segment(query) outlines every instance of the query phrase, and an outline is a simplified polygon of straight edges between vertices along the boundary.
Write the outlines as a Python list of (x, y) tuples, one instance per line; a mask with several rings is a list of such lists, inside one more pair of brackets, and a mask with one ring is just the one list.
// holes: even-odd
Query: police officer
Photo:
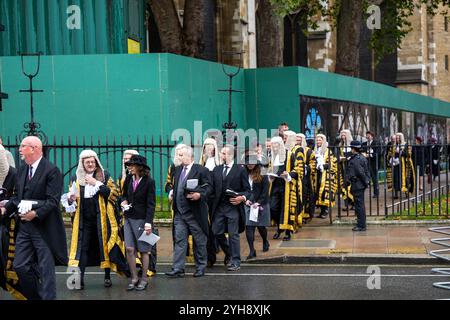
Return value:
[(357, 217), (357, 225), (351, 230), (356, 231), (366, 231), (366, 219), (364, 199), (364, 192), (370, 182), (370, 174), (367, 161), (368, 160), (361, 155), (361, 142), (353, 140), (350, 145), (352, 154), (349, 159), (345, 179), (347, 185), (351, 184), (351, 192), (354, 196), (355, 210)]

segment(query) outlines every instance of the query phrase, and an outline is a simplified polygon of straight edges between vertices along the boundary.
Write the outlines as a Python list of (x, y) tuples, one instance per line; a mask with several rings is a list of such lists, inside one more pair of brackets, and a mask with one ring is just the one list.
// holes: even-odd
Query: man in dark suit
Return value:
[(369, 166), (370, 174), (373, 185), (373, 197), (376, 198), (379, 196), (378, 170), (379, 168), (381, 153), (381, 148), (380, 141), (375, 140), (375, 135), (372, 131), (367, 131), (366, 134), (367, 142), (362, 143), (362, 149), (363, 155), (367, 158)]
[(29, 299), (35, 300), (46, 299), (56, 299), (56, 287), (55, 264), (64, 265), (68, 264), (66, 236), (61, 213), (59, 209), (62, 187), (62, 176), (59, 169), (42, 156), (42, 142), (36, 137), (31, 136), (24, 139), (21, 144), (19, 150), (22, 159), (27, 164), (19, 169), (16, 182), (16, 191), (4, 208), (1, 208), (1, 213), (9, 215), (17, 211), (20, 221), (18, 225), (18, 234), (16, 239), (15, 256), (13, 266), (18, 276), (24, 295)]
[[(209, 229), (208, 220), (208, 197), (212, 189), (212, 184), (209, 171), (204, 167), (198, 164), (194, 164), (193, 151), (191, 147), (187, 146), (183, 146), (177, 150), (177, 157), (181, 164), (176, 167), (174, 174), (174, 187), (168, 196), (173, 200), (174, 222), (174, 247), (172, 271), (166, 273), (167, 276), (175, 278), (184, 276), (184, 271), (189, 231), (192, 235), (194, 244), (194, 255), (196, 266), (194, 277), (200, 277), (204, 275), (207, 264), (207, 242)], [(195, 185), (190, 186), (191, 182)], [(194, 189), (187, 189), (189, 187)]]
[[(242, 166), (234, 163), (234, 146), (227, 145), (221, 149), (221, 156), (223, 164), (217, 167), (213, 171), (213, 182), (214, 188), (212, 212), (213, 212), (212, 230), (222, 244), (226, 239), (224, 233), (228, 231), (231, 260), (227, 271), (236, 271), (240, 269), (240, 240), (239, 233), (243, 232), (245, 227), (245, 212), (244, 205), (247, 199), (249, 199), (251, 194), (251, 189), (246, 169)], [(237, 194), (233, 195), (226, 190), (231, 190)]]

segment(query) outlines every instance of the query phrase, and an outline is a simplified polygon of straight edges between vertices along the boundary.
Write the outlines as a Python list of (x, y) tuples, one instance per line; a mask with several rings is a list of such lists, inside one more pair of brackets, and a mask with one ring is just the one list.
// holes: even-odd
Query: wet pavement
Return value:
[[(139, 292), (135, 291), (126, 292), (127, 279), (112, 275), (113, 286), (109, 288), (103, 288), (103, 274), (98, 268), (89, 268), (85, 281), (85, 290), (79, 291), (70, 290), (65, 286), (67, 275), (62, 268), (58, 268), (57, 275), (57, 285), (58, 299), (65, 300), (223, 300), (323, 300), (375, 300), (379, 299), (412, 300), (446, 299), (450, 297), (450, 291), (432, 287), (434, 282), (449, 280), (449, 276), (431, 274), (431, 266), (379, 266), (381, 272), (379, 277), (373, 277), (371, 272), (366, 266), (294, 265), (243, 265), (239, 272), (227, 272), (223, 266), (218, 266), (211, 268), (203, 278), (195, 278), (191, 275), (195, 268), (189, 266), (185, 277), (173, 279), (165, 277), (164, 272), (170, 269), (170, 265), (162, 264), (158, 269), (157, 275), (151, 278), (147, 290)], [(0, 292), (0, 300), (11, 298), (6, 293)]]

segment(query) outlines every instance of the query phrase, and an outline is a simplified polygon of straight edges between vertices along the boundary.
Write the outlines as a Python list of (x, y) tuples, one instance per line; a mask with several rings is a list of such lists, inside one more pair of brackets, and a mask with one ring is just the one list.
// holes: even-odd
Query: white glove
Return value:
[(438, 164), (438, 160), (433, 160), (434, 165), (437, 165)]
[(36, 201), (22, 200), (21, 201), (18, 206), (18, 210), (20, 214), (24, 214), (32, 210), (32, 205), (37, 203)]

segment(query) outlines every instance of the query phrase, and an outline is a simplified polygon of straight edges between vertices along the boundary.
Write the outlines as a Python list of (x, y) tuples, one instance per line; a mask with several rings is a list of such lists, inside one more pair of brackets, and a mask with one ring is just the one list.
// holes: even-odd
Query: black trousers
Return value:
[(53, 255), (49, 247), (42, 237), (39, 231), (33, 222), (20, 222), (18, 234), (16, 239), (15, 254), (13, 267), (18, 276), (20, 285), (26, 298), (30, 300), (52, 300), (56, 299), (56, 284), (55, 263)]
[(352, 190), (352, 193), (354, 197), (355, 207), (355, 211), (357, 218), (357, 227), (362, 228), (366, 228), (366, 215), (365, 211), (364, 194), (365, 189), (361, 189), (363, 190)]
[(377, 196), (379, 195), (379, 191), (378, 174), (378, 168), (376, 164), (376, 162), (370, 161), (369, 162), (369, 167), (371, 178), (372, 183), (373, 187), (373, 194)]

